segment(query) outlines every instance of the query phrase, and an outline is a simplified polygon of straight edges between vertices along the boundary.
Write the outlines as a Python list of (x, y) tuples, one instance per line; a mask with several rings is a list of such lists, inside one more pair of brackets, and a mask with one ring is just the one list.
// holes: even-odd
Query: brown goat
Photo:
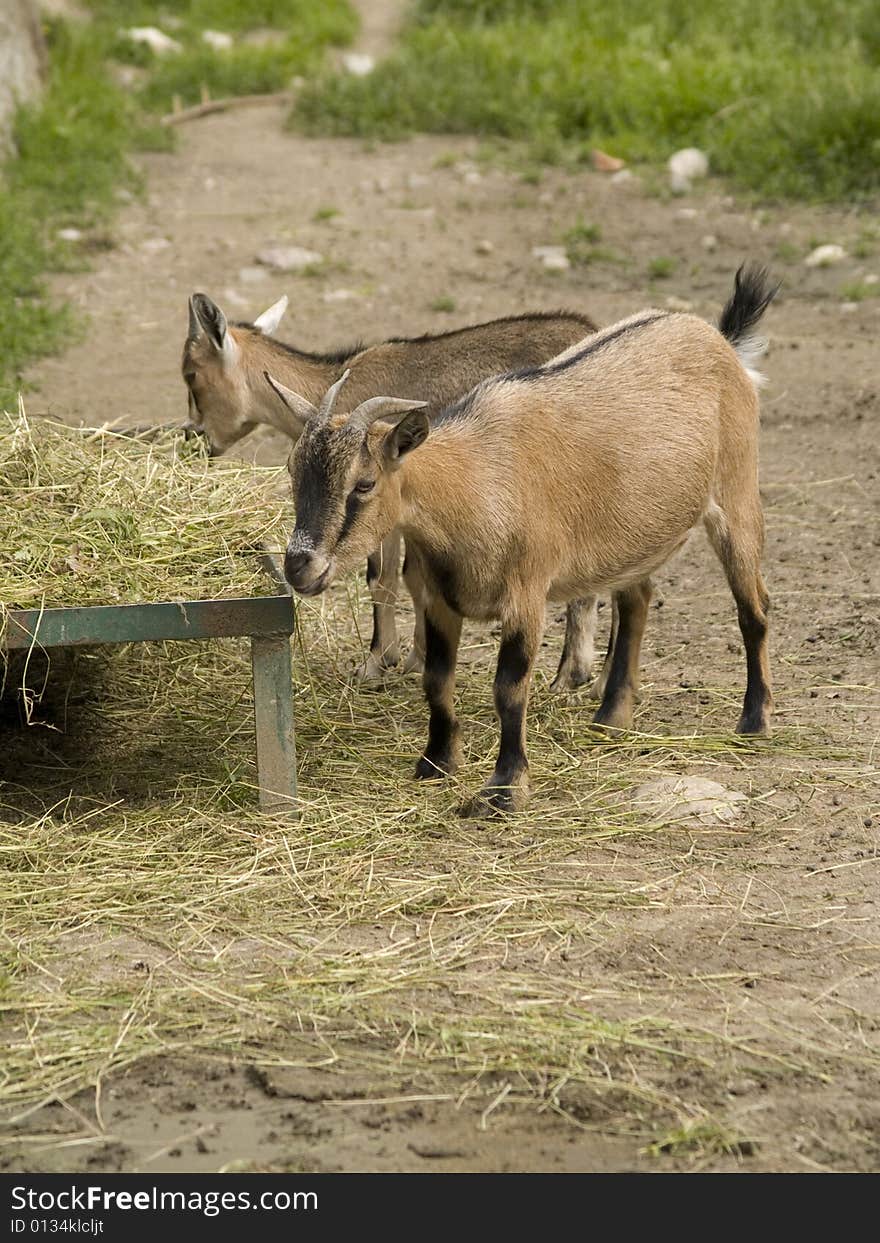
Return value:
[[(222, 310), (203, 293), (190, 298), (188, 335), (184, 348), (182, 370), (189, 392), (190, 428), (207, 436), (215, 453), (223, 452), (260, 424), (269, 424), (296, 442), (301, 427), (262, 379), (265, 370), (315, 403), (346, 367), (351, 375), (339, 407), (350, 411), (358, 402), (381, 393), (426, 400), (429, 418), (462, 396), (483, 378), (512, 368), (540, 365), (596, 328), (588, 317), (570, 312), (538, 313), (497, 320), (434, 336), (391, 340), (366, 348), (359, 346), (329, 354), (311, 354), (283, 344), (269, 335), (277, 329), (288, 301), (283, 297), (252, 323), (229, 324)], [(394, 609), (399, 588), (400, 534), (393, 530), (368, 554), (367, 579), (373, 599), (374, 626), (369, 655), (358, 671), (363, 678), (377, 677), (400, 661)], [(579, 601), (568, 607), (565, 645), (553, 689), (573, 689), (588, 680), (593, 659), (593, 640), (596, 618), (595, 601)], [(420, 669), (424, 651), (424, 594), (417, 564), (407, 558), (403, 573), (417, 610), (414, 646), (404, 667), (406, 671)]]
[(545, 600), (565, 601), (600, 592), (615, 592), (619, 627), (596, 724), (618, 729), (630, 727), (637, 690), (640, 648), (651, 593), (650, 576), (681, 547), (693, 526), (702, 520), (734, 594), (746, 652), (747, 684), (738, 732), (766, 731), (771, 704), (767, 641), (768, 596), (760, 572), (764, 527), (758, 488), (758, 376), (750, 367), (763, 350), (753, 331), (774, 293), (762, 269), (741, 270), (717, 330), (696, 316), (650, 309), (616, 324), (545, 365), (488, 379), (431, 423), (418, 402), (376, 397), (345, 416), (332, 413), (340, 379), (319, 407), (273, 382), (304, 429), (290, 462), (297, 516), (284, 564), (289, 583), (302, 594), (317, 595), (395, 527), (420, 561), (427, 594), (424, 688), (430, 708), (428, 741), (416, 771), (423, 779), (453, 772), (460, 758), (459, 727), (452, 703), (462, 617), (501, 621), (502, 635), (493, 696), (502, 727), (498, 761), (486, 788), (463, 808), (465, 815), (517, 809), (529, 795), (525, 727), (530, 676), (544, 625)]

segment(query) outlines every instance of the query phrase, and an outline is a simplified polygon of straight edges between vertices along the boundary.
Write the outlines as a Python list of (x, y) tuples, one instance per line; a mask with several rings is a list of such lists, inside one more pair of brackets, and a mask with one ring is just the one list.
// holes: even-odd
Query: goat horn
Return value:
[(335, 404), (339, 391), (350, 375), (350, 369), (346, 369), (342, 375), (327, 391), (318, 409), (318, 413), (317, 417), (320, 422), (327, 422), (332, 415)]
[(274, 379), (268, 371), (264, 370), (263, 376), (287, 408), (299, 419), (304, 423), (317, 418), (318, 412), (313, 404), (299, 394)]
[(409, 411), (427, 406), (428, 402), (409, 399), (401, 399), (383, 396), (379, 396), (368, 400), (360, 404), (352, 414), (350, 424), (366, 429), (374, 422), (388, 415), (397, 415), (400, 419)]

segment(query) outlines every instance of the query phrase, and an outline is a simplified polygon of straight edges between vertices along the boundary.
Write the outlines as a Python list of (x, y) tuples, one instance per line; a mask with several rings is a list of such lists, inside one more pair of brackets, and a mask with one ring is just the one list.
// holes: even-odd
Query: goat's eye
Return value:
[(375, 481), (366, 479), (358, 482), (355, 486), (353, 490), (356, 494), (362, 496), (372, 492), (375, 487)]

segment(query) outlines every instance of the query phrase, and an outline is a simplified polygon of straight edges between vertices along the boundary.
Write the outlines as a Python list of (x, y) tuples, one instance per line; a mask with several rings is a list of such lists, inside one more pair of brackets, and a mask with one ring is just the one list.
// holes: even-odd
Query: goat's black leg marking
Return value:
[(610, 667), (601, 703), (593, 719), (594, 723), (614, 729), (627, 729), (631, 726), (634, 707), (637, 701), (640, 651), (651, 594), (651, 584), (647, 578), (615, 594), (618, 619), (617, 632), (613, 639)]
[(427, 602), (425, 621), (426, 648), (423, 687), (430, 711), (427, 745), (416, 767), (416, 777), (423, 779), (438, 778), (455, 771), (460, 761), (459, 725), (455, 714), (453, 701), (458, 647), (463, 619), (436, 596)]
[(532, 668), (540, 639), (540, 627), (521, 627), (505, 627), (502, 637), (494, 685), (494, 701), (500, 724), (500, 745), (495, 769), (488, 783), (478, 796), (463, 805), (459, 812), (466, 816), (479, 816), (519, 810), (526, 804), (529, 795), (528, 762), (526, 751), (526, 719)]
[(737, 599), (738, 618), (746, 652), (747, 682), (742, 712), (735, 731), (741, 734), (761, 734), (768, 731), (770, 710), (772, 705), (767, 648), (768, 625), (766, 616), (770, 601), (764, 589), (758, 609), (747, 599)]

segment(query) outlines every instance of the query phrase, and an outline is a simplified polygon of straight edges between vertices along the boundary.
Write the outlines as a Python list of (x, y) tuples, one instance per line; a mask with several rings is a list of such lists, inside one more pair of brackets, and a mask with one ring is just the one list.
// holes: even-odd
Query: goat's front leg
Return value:
[(454, 694), (457, 656), (462, 624), (462, 616), (449, 608), (440, 596), (428, 595), (426, 599), (425, 620), (425, 665), (423, 677), (423, 687), (430, 710), (428, 739), (425, 749), (416, 766), (416, 777), (422, 779), (437, 779), (454, 772), (460, 762), (461, 752), (459, 736), (460, 729), (454, 708)]
[(597, 600), (595, 595), (568, 603), (566, 614), (566, 624), (564, 644), (559, 666), (549, 690), (556, 692), (575, 689), (590, 680), (595, 653), (595, 637), (597, 626)]
[(460, 814), (464, 816), (484, 816), (520, 810), (527, 803), (530, 791), (526, 750), (526, 717), (532, 670), (540, 644), (544, 609), (542, 600), (538, 607), (507, 622), (503, 626), (494, 686), (494, 701), (500, 724), (500, 747), (495, 769), (486, 787), (474, 798), (461, 805)]
[(382, 543), (379, 550), (368, 557), (367, 568), (367, 581), (373, 602), (373, 630), (369, 652), (365, 661), (355, 670), (355, 678), (366, 681), (378, 679), (399, 663), (400, 655), (396, 628), (395, 611), (399, 582), (399, 569), (401, 538), (399, 531), (395, 530)]

